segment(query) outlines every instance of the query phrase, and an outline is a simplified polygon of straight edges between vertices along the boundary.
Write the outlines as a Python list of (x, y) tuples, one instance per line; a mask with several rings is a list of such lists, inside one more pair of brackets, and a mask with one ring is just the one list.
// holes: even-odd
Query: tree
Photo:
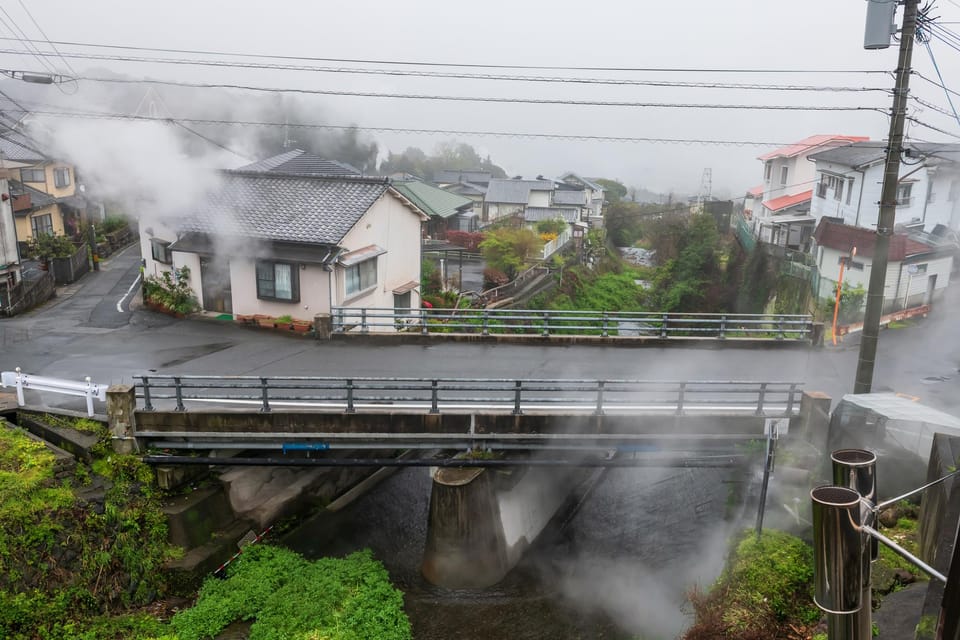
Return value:
[(514, 278), (529, 258), (541, 251), (543, 243), (536, 233), (526, 228), (519, 229), (506, 227), (502, 227), (489, 232), (480, 246), (485, 260), (490, 267), (505, 272), (511, 279)]
[(611, 179), (600, 178), (593, 181), (604, 187), (605, 191), (605, 197), (609, 203), (616, 203), (621, 201), (627, 195), (628, 191), (626, 186), (619, 182)]
[(433, 154), (429, 155), (417, 147), (409, 147), (399, 154), (390, 153), (380, 166), (379, 171), (383, 174), (403, 172), (411, 173), (428, 179), (432, 178), (434, 173), (444, 169), (489, 171), (494, 178), (504, 178), (507, 174), (502, 168), (492, 162), (489, 156), (483, 159), (471, 145), (464, 143), (447, 142), (438, 144)]

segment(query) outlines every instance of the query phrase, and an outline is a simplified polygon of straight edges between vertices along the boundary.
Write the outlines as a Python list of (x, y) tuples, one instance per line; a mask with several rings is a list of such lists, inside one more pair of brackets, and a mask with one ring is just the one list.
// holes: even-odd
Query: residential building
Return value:
[(585, 219), (593, 226), (602, 226), (603, 217), (603, 207), (605, 200), (605, 190), (601, 185), (594, 181), (580, 176), (574, 173), (568, 173), (560, 177), (559, 182), (565, 185), (574, 187), (585, 192), (586, 206), (591, 210)]
[[(0, 286), (8, 291), (18, 284), (22, 279), (20, 254), (18, 249), (17, 236), (11, 197), (0, 198)], [(5, 194), (10, 193), (7, 179), (0, 178), (0, 193)]]
[(218, 188), (178, 220), (141, 220), (141, 249), (148, 276), (185, 266), (190, 268), (190, 285), (205, 311), (251, 315), (290, 316), (307, 320), (338, 306), (419, 308), (421, 224), (429, 219), (419, 207), (393, 187), (388, 179), (351, 176), (300, 176), (266, 172), (226, 171)]
[(763, 175), (763, 193), (759, 207), (754, 206), (752, 213), (753, 233), (760, 241), (796, 250), (807, 250), (816, 220), (810, 213), (815, 171), (813, 163), (807, 160), (810, 156), (822, 150), (868, 140), (864, 136), (828, 135), (813, 135), (790, 145), (772, 151), (759, 157), (764, 164)]
[(394, 188), (430, 217), (425, 228), (426, 237), (439, 240), (446, 239), (447, 230), (460, 231), (476, 231), (478, 224), (476, 215), (473, 210), (474, 202), (466, 197), (446, 191), (434, 185), (418, 180), (410, 180), (401, 182), (393, 182)]
[(460, 183), (466, 183), (478, 185), (485, 188), (493, 178), (492, 172), (481, 170), (470, 170), (448, 169), (435, 172), (432, 181), (443, 188)]
[(458, 182), (456, 183), (439, 185), (441, 188), (451, 193), (466, 197), (473, 202), (473, 212), (478, 220), (482, 217), (484, 201), (488, 185), (466, 182)]
[(491, 179), (484, 200), (481, 222), (481, 226), (512, 216), (522, 216), (527, 207), (550, 207), (552, 203), (552, 195), (554, 188), (553, 181), (544, 179), (528, 180), (516, 179)]
[[(816, 170), (816, 187), (810, 212), (817, 221), (825, 217), (841, 219), (846, 224), (875, 230), (878, 220), (886, 152), (882, 142), (860, 142), (853, 145), (821, 151), (811, 156)], [(897, 191), (896, 223), (932, 231), (940, 225), (954, 231), (960, 231), (960, 144), (921, 143), (911, 142), (906, 147), (900, 169)]]
[(87, 202), (85, 198), (77, 192), (76, 176), (73, 166), (59, 161), (51, 160), (35, 149), (31, 140), (13, 130), (0, 134), (0, 177), (8, 180), (8, 191), (13, 201), (12, 207), (16, 218), (17, 239), (22, 245), (30, 241), (39, 232), (73, 236), (80, 232), (86, 217)]
[[(923, 304), (930, 304), (941, 298), (949, 282), (957, 246), (928, 234), (916, 233), (898, 233), (891, 236), (884, 290), (884, 313)], [(835, 295), (835, 288), (838, 281), (841, 262), (845, 263), (844, 286), (868, 288), (877, 234), (866, 228), (848, 225), (823, 217), (814, 232), (816, 262), (820, 276), (818, 298), (829, 298)]]
[(743, 216), (748, 221), (752, 221), (755, 211), (759, 214), (759, 210), (763, 199), (764, 185), (759, 185), (748, 190), (744, 199)]

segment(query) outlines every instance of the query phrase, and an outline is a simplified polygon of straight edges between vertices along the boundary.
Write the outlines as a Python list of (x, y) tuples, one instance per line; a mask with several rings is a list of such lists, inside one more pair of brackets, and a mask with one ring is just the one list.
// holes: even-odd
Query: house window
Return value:
[(54, 183), (56, 188), (63, 188), (70, 185), (70, 170), (66, 167), (59, 167), (54, 169)]
[(23, 168), (20, 170), (21, 182), (45, 183), (45, 171), (41, 168)]
[(764, 178), (765, 181), (770, 181), (772, 172), (772, 162), (769, 161), (765, 163)]
[(912, 268), (908, 270), (912, 274), (927, 273), (928, 263), (924, 263), (920, 264), (911, 265)]
[(854, 178), (848, 178), (847, 187), (846, 204), (849, 205), (851, 204), (853, 189), (854, 191)]
[(955, 179), (951, 181), (948, 196), (948, 200), (952, 202), (956, 201), (960, 195), (960, 179)]
[(172, 253), (169, 248), (171, 243), (162, 240), (152, 239), (151, 242), (151, 252), (153, 260), (159, 262), (166, 264), (172, 264)]
[(926, 203), (930, 204), (935, 202), (935, 191), (933, 190), (933, 186), (932, 182), (928, 183), (928, 187)]
[(834, 200), (838, 201), (842, 200), (843, 192), (844, 182), (841, 178), (836, 178), (836, 186), (834, 190)]
[(299, 273), (296, 264), (275, 262), (259, 261), (256, 263), (257, 295), (258, 299), (263, 299), (287, 302), (299, 302)]
[(785, 166), (781, 168), (780, 185), (785, 185), (787, 184), (788, 174), (788, 167)]
[(826, 198), (827, 189), (828, 185), (828, 180), (829, 176), (823, 174), (820, 181), (817, 186), (816, 192), (816, 196), (821, 199)]
[(912, 189), (913, 183), (900, 183), (897, 188), (896, 206), (910, 206), (911, 202)]
[(49, 235), (53, 235), (52, 214), (45, 214), (32, 217), (31, 220), (31, 226), (34, 239), (44, 234)]
[(345, 293), (347, 296), (352, 295), (373, 287), (377, 284), (377, 258), (375, 257), (370, 259), (348, 267), (346, 268)]

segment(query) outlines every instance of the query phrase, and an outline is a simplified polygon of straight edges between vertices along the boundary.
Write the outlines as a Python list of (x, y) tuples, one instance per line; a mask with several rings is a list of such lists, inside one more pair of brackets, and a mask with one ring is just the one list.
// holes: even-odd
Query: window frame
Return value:
[[(40, 235), (54, 235), (54, 231), (52, 222), (53, 218), (52, 214), (48, 213), (30, 217), (31, 229), (34, 240)], [(45, 229), (41, 230), (37, 221), (44, 220), (48, 223), (44, 225)]]
[[(151, 256), (154, 261), (164, 264), (172, 264), (172, 252), (169, 248), (172, 243), (170, 242), (153, 238), (151, 241)], [(160, 253), (160, 257), (158, 257), (158, 248)]]
[(848, 177), (847, 180), (847, 190), (845, 204), (850, 205), (852, 201), (852, 193), (854, 189), (855, 179), (854, 177)]
[[(53, 168), (54, 184), (55, 188), (65, 188), (71, 185), (70, 167), (57, 167)], [(64, 180), (59, 179), (62, 175)]]
[[(367, 259), (345, 267), (344, 270), (344, 297), (349, 298), (365, 294), (375, 289), (379, 282), (379, 267), (378, 260), (379, 256), (374, 256)], [(372, 265), (373, 280), (364, 286), (364, 272), (362, 268), (366, 264), (368, 269), (367, 273), (370, 273), (369, 266)], [(351, 272), (356, 269), (358, 282), (356, 289), (351, 289)]]
[[(257, 298), (261, 300), (266, 300), (284, 303), (300, 303), (299, 264), (287, 261), (279, 260), (257, 260), (254, 265), (256, 290)], [(279, 264), (290, 268), (291, 288), (291, 297), (289, 298), (276, 296), (276, 268)], [(260, 283), (266, 280), (260, 277), (261, 266), (270, 265), (272, 278), (270, 280), (273, 286), (273, 294), (265, 293)]]
[[(44, 168), (28, 167), (22, 167), (20, 170), (20, 181), (23, 183), (32, 183), (36, 184), (41, 183), (46, 184), (46, 174)], [(33, 179), (38, 175), (42, 176), (40, 180)], [(31, 175), (33, 178), (28, 179), (26, 175)]]
[(766, 161), (765, 164), (764, 177), (765, 181), (770, 182), (772, 175), (772, 161)]
[(782, 166), (780, 174), (780, 185), (782, 186), (787, 184), (789, 172), (789, 166)]
[(897, 185), (896, 198), (896, 206), (910, 206), (912, 202), (912, 188), (914, 183), (910, 182), (900, 183)]

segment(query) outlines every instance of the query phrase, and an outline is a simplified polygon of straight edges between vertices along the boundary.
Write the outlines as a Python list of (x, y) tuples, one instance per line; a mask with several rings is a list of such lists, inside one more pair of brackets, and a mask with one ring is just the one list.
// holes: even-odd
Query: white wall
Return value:
[[(190, 286), (202, 308), (203, 304), (201, 281), (200, 256), (194, 253), (172, 251), (172, 268), (179, 269), (185, 266), (189, 268), (189, 282)], [(170, 266), (158, 264), (158, 268), (163, 267), (169, 270)], [(149, 256), (149, 242), (148, 245), (148, 253), (145, 255)]]
[[(769, 200), (784, 196), (797, 194), (811, 189), (815, 170), (814, 164), (807, 160), (808, 153), (790, 158), (775, 158), (771, 160), (772, 168), (770, 179), (764, 181), (764, 191), (763, 200)], [(783, 166), (788, 168), (788, 174), (785, 186), (781, 184), (781, 174)]]
[(146, 218), (140, 218), (139, 226), (140, 253), (145, 262), (144, 276), (159, 276), (162, 272), (172, 270), (172, 265), (156, 262), (152, 258), (151, 240), (154, 238), (168, 242), (174, 242), (177, 238), (177, 234), (173, 228), (162, 222)]
[[(10, 265), (19, 263), (19, 258), (15, 225), (14, 216), (12, 209), (12, 199), (8, 199), (4, 201), (0, 201), (0, 265)], [(9, 193), (8, 183), (7, 179), (0, 179), (0, 192), (5, 194)], [(16, 280), (19, 281), (19, 275)]]
[[(284, 302), (258, 299), (256, 285), (256, 259), (231, 259), (229, 263), (233, 313), (245, 315), (261, 314), (276, 317), (290, 315), (293, 319), (310, 320), (318, 313), (329, 313), (329, 284), (332, 274), (318, 265), (294, 265), (298, 272), (300, 298), (299, 302)], [(276, 258), (282, 260), (282, 255)]]
[[(335, 270), (334, 306), (369, 307), (385, 307), (390, 308), (394, 307), (393, 289), (411, 281), (420, 282), (421, 255), (420, 251), (421, 221), (419, 216), (401, 203), (395, 196), (385, 193), (358, 222), (344, 238), (340, 245), (348, 252), (372, 245), (376, 245), (388, 251), (378, 257), (378, 270), (377, 285), (371, 292), (345, 299), (344, 269), (340, 266)], [(411, 297), (411, 308), (420, 307), (419, 290), (413, 290)]]
[(494, 203), (488, 203), (485, 205), (487, 208), (487, 223), (492, 222), (498, 219), (524, 212), (524, 205), (520, 204)]
[(535, 207), (547, 207), (551, 206), (551, 195), (552, 191), (546, 190), (531, 190), (528, 199), (528, 206)]

